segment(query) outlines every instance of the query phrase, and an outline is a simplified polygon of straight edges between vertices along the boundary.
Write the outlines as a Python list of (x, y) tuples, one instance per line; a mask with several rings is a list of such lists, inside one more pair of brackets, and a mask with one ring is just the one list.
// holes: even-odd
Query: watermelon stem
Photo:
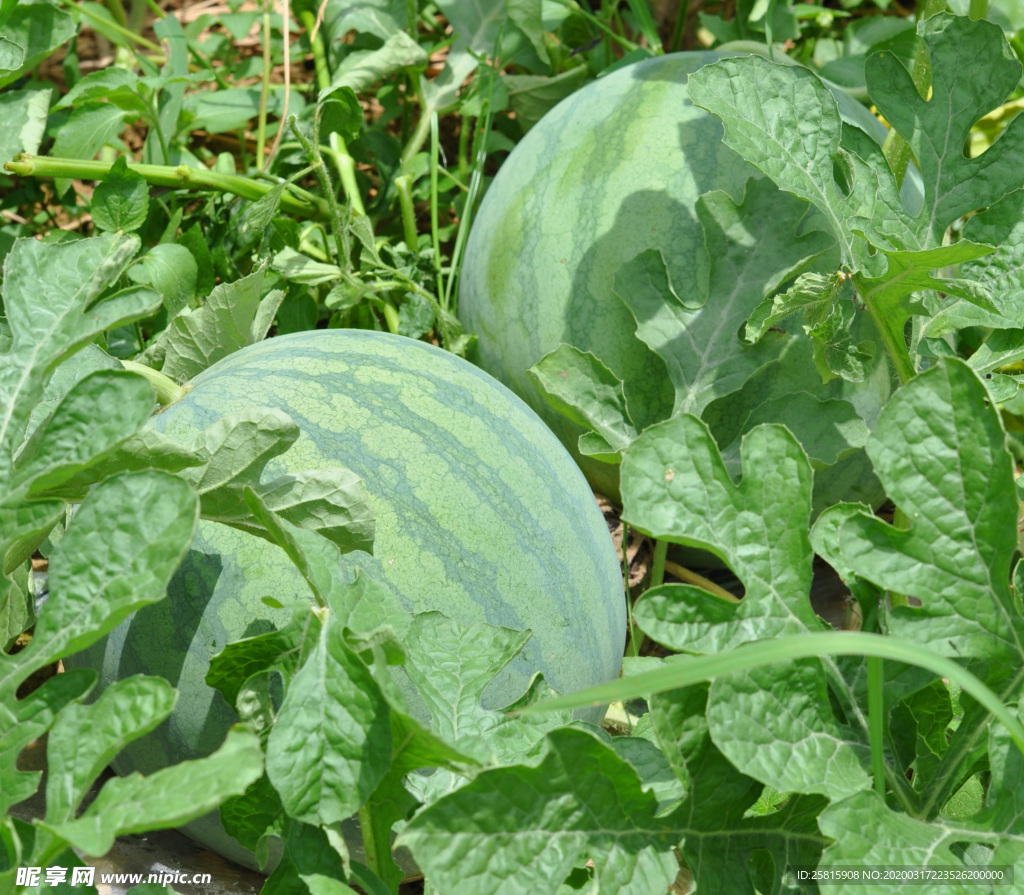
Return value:
[(128, 360), (120, 360), (124, 369), (142, 376), (147, 379), (154, 388), (158, 402), (162, 407), (172, 404), (181, 399), (188, 390), (186, 386), (181, 386), (165, 374), (141, 363)]
[(650, 588), (659, 587), (664, 581), (665, 564), (667, 555), (668, 541), (664, 539), (659, 539), (655, 543), (650, 576)]
[(350, 247), (347, 230), (344, 226), (330, 174), (320, 152), (319, 145), (319, 129), (320, 117), (319, 112), (314, 118), (313, 141), (309, 140), (300, 130), (296, 116), (292, 116), (290, 120), (291, 129), (301, 145), (319, 181), (329, 208), (329, 216), (335, 239), (335, 261), (342, 270), (349, 271)]
[(322, 36), (318, 28), (318, 17), (311, 9), (303, 9), (298, 12), (298, 17), (302, 25), (306, 28), (311, 47), (318, 89), (324, 90), (330, 87), (331, 78)]
[(407, 247), (411, 252), (418, 252), (418, 233), (416, 225), (415, 211), (411, 193), (411, 178), (406, 173), (395, 178), (394, 183), (399, 196), (405, 239)]
[[(178, 189), (229, 193), (251, 201), (263, 198), (277, 185), (277, 181), (263, 182), (247, 176), (225, 173), (182, 165), (175, 166), (128, 163), (128, 170), (139, 174), (150, 185)], [(21, 176), (41, 178), (103, 180), (109, 175), (113, 162), (36, 156), (23, 153), (3, 165), (4, 169)], [(280, 197), (281, 207), (292, 213), (307, 217), (319, 217), (327, 215), (328, 207), (320, 198), (290, 184)]]
[(433, 255), (438, 295), (442, 297), (445, 293), (443, 286), (443, 272), (441, 262), (441, 252), (438, 213), (439, 204), (438, 195), (439, 143), (439, 124), (436, 112), (430, 115), (430, 134), (431, 138), (430, 159), (430, 188), (431, 202), (430, 206), (432, 243), (434, 251)]

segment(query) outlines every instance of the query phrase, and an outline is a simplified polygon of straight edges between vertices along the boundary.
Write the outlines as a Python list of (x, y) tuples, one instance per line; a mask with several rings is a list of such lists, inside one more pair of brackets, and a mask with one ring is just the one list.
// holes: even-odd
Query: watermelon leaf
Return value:
[[(484, 736), (505, 719), (502, 713), (484, 708), (482, 702), (485, 689), (503, 667), (517, 655), (530, 636), (531, 631), (520, 631), (484, 624), (465, 626), (456, 624), (438, 612), (416, 614), (405, 640), (407, 655), (405, 668), (429, 712), (433, 728), (448, 742), (464, 745)], [(450, 657), (444, 662), (439, 662), (439, 657)]]
[[(261, 298), (265, 268), (260, 266), (250, 274), (232, 282), (217, 284), (199, 309), (184, 307), (136, 360), (153, 366), (180, 384), (189, 381), (216, 361), (263, 338), (285, 294), (278, 289)], [(255, 326), (257, 319), (264, 321), (260, 327)]]
[(621, 451), (635, 439), (637, 433), (629, 415), (622, 381), (591, 352), (584, 352), (563, 343), (554, 351), (548, 354), (528, 371), (528, 375), (544, 398), (554, 409), (574, 422), (593, 431), (591, 435), (600, 440), (601, 450), (584, 450), (581, 439), (581, 453), (606, 459), (610, 462), (619, 462)]
[[(976, 158), (966, 158), (962, 149), (976, 120), (1003, 104), (1021, 78), (1021, 67), (998, 25), (946, 13), (923, 19), (918, 25), (918, 35), (927, 47), (931, 72), (931, 97), (922, 99), (903, 64), (889, 51), (870, 56), (865, 65), (868, 89), (881, 114), (904, 138), (911, 148), (922, 175), (924, 201), (915, 223), (923, 246), (940, 246), (949, 224), (978, 209), (992, 205), (1013, 188), (1024, 160), (1024, 122), (1010, 122), (991, 150)], [(976, 59), (986, 59), (985, 67), (970, 64)]]
[(651, 249), (621, 267), (615, 278), (615, 290), (636, 320), (637, 334), (665, 363), (675, 390), (674, 412), (700, 414), (709, 401), (738, 389), (754, 372), (779, 355), (785, 336), (745, 346), (739, 337), (740, 330), (757, 305), (779, 285), (833, 250), (833, 240), (818, 229), (807, 230), (808, 205), (778, 190), (766, 179), (753, 179), (748, 182), (743, 200), (737, 203), (722, 191), (707, 193), (697, 201), (697, 212), (704, 234), (704, 249), (710, 264), (705, 295), (676, 295), (660, 252)]
[(787, 426), (804, 448), (816, 469), (833, 465), (865, 445), (869, 429), (850, 402), (844, 399), (841, 380), (835, 379), (823, 386), (816, 372), (812, 352), (818, 348), (801, 339), (785, 346), (779, 358), (770, 362), (752, 376), (740, 390), (717, 399), (707, 406), (702, 415), (723, 454), (730, 472), (734, 472), (737, 450), (741, 436), (761, 423), (777, 423)]
[[(156, 312), (160, 296), (149, 290), (137, 290), (100, 300), (101, 296), (116, 280), (139, 247), (136, 238), (111, 236), (58, 245), (25, 239), (17, 241), (4, 262), (3, 305), (13, 341), (0, 369), (0, 484), (10, 482), (10, 468), (30, 417), (56, 365), (105, 330)], [(45, 316), (35, 312), (41, 304), (49, 310)]]
[(60, 488), (119, 447), (144, 424), (152, 412), (154, 391), (146, 380), (134, 374), (115, 371), (96, 371), (74, 385), (51, 415), (34, 433), (21, 452), (16, 463), (14, 484), (27, 487), (27, 496), (31, 497)]
[[(997, 246), (995, 252), (961, 264), (959, 271), (963, 277), (986, 284), (989, 288), (993, 298), (1000, 306), (1000, 314), (988, 316), (986, 325), (1013, 328), (1024, 326), (1024, 190), (1017, 189), (983, 211), (970, 217), (964, 227), (964, 238), (977, 243)], [(969, 362), (976, 368), (973, 356)]]
[(823, 628), (808, 599), (812, 574), (812, 552), (807, 533), (810, 521), (812, 469), (804, 451), (788, 431), (779, 426), (760, 426), (744, 436), (742, 446), (742, 480), (737, 484), (731, 479), (705, 423), (683, 414), (646, 430), (623, 459), (623, 517), (632, 526), (656, 538), (708, 550), (726, 562), (747, 589), (740, 604), (727, 603), (692, 584), (671, 584), (649, 590), (635, 606), (635, 619), (655, 639), (678, 650), (712, 652), (748, 641)]
[(1008, 673), (1024, 656), (1024, 628), (1010, 592), (1010, 572), (1016, 547), (1017, 500), (1013, 483), (1013, 466), (997, 411), (991, 405), (984, 386), (962, 361), (944, 358), (889, 400), (866, 446), (886, 490), (911, 523), (909, 529), (899, 530), (864, 512), (847, 512), (841, 507), (824, 514), (820, 524), (829, 526), (832, 513), (843, 513), (836, 539), (820, 546), (836, 550), (835, 563), (879, 587), (920, 599), (921, 607), (894, 606), (889, 618), (890, 631), (947, 656), (997, 662), (987, 675)]
[(79, 818), (58, 824), (39, 822), (42, 828), (65, 840), (89, 856), (102, 856), (108, 852), (117, 836), (185, 823), (216, 807), (226, 796), (241, 792), (262, 773), (262, 756), (257, 738), (245, 729), (235, 728), (229, 732), (223, 745), (209, 757), (181, 763), (155, 772), (147, 777), (136, 775), (108, 780), (95, 800)]
[[(777, 791), (819, 793), (799, 800), (820, 817), (821, 832), (836, 841), (821, 853), (821, 867), (872, 863), (961, 864), (965, 847), (977, 851), (971, 862), (1011, 865), (1024, 853), (1018, 786), (1024, 746), (1012, 707), (1021, 691), (1024, 632), (1010, 588), (1018, 509), (1004, 429), (985, 387), (962, 360), (942, 359), (899, 391), (882, 412), (865, 448), (877, 474), (909, 525), (895, 528), (862, 506), (842, 505), (826, 511), (815, 525), (813, 543), (864, 600), (877, 600), (883, 589), (914, 598), (913, 606), (892, 596), (875, 609), (896, 653), (882, 667), (881, 699), (871, 700), (864, 659), (847, 655), (843, 640), (880, 635), (814, 634), (805, 617), (811, 555), (806, 533), (810, 470), (789, 434), (777, 427), (763, 426), (744, 437), (742, 481), (729, 479), (706, 429), (692, 417), (675, 418), (644, 431), (623, 458), (622, 479), (627, 519), (662, 538), (712, 550), (732, 567), (748, 590), (740, 604), (722, 604), (690, 585), (663, 585), (639, 599), (634, 617), (648, 633), (677, 650), (720, 654), (666, 664), (618, 683), (613, 699), (691, 682), (688, 665), (716, 661), (701, 720), (694, 716), (702, 697), (699, 684), (652, 698), (652, 727), (675, 773), (696, 791), (708, 776), (696, 758), (720, 753), (729, 766)], [(692, 843), (681, 844), (700, 885), (721, 881), (718, 869), (701, 867), (708, 848), (706, 820)], [(812, 658), (784, 659), (776, 615), (803, 633), (784, 640), (821, 641)], [(962, 810), (954, 797), (991, 761), (999, 781)], [(971, 685), (954, 710), (949, 686), (918, 669), (940, 670), (943, 655), (956, 659), (942, 672)], [(870, 792), (869, 749), (878, 749), (889, 802)], [(556, 700), (558, 708), (612, 695), (608, 686)], [(882, 740), (872, 742), (867, 718), (878, 711), (884, 716)], [(763, 664), (773, 648), (780, 661)], [(738, 793), (725, 800), (750, 805)], [(708, 742), (699, 747), (705, 722)]]
[(291, 895), (351, 895), (355, 893), (343, 881), (348, 879), (346, 865), (348, 856), (343, 843), (335, 831), (304, 823), (294, 819), (286, 818), (281, 833), (284, 849), (282, 860), (268, 878), (264, 888), (267, 892)]
[(114, 684), (103, 692), (93, 704), (70, 704), (58, 717), (49, 734), (47, 744), (46, 823), (63, 824), (73, 820), (80, 804), (92, 784), (117, 753), (129, 743), (151, 730), (169, 715), (178, 697), (177, 693), (164, 679), (137, 675)]
[[(635, 319), (637, 336), (663, 361), (675, 391), (674, 411), (703, 415), (711, 403), (728, 401), (728, 418), (747, 421), (722, 442), (723, 448), (762, 419), (776, 420), (767, 409), (765, 390), (779, 393), (774, 412), (788, 405), (780, 387), (773, 386), (778, 360), (800, 340), (780, 330), (762, 338), (773, 324), (796, 310), (789, 303), (781, 313), (766, 298), (784, 281), (829, 257), (834, 242), (808, 218), (808, 204), (778, 191), (767, 179), (749, 179), (742, 202), (737, 203), (721, 190), (704, 194), (696, 204), (709, 269), (701, 290), (678, 294), (661, 251), (649, 248), (621, 266), (615, 277), (615, 291)], [(627, 407), (626, 394), (642, 396), (658, 385), (647, 375), (623, 382), (593, 354), (563, 345), (530, 370), (531, 381), (554, 409), (588, 431), (579, 439), (579, 453), (615, 464), (638, 435)], [(867, 432), (855, 410), (839, 391), (821, 384), (832, 375), (823, 361), (820, 378), (812, 365), (791, 363), (787, 386), (813, 405), (814, 413), (792, 412), (785, 416), (800, 439), (812, 447), (819, 465), (831, 465), (861, 445)], [(853, 346), (859, 380), (867, 378), (874, 352), (869, 340)], [(746, 345), (738, 335), (745, 321), (753, 315), (758, 338)], [(842, 433), (840, 444), (819, 444), (821, 431)], [(655, 401), (653, 391), (644, 400)]]
[[(703, 683), (651, 697), (651, 722), (655, 737), (678, 778), (686, 784), (686, 798), (671, 816), (681, 838), (680, 849), (698, 884), (712, 891), (750, 893), (774, 889), (785, 865), (800, 864), (814, 866), (827, 839), (817, 829), (816, 817), (827, 803), (822, 796), (789, 797), (776, 812), (760, 817), (754, 808), (764, 789), (761, 783), (738, 771), (712, 741), (707, 721), (708, 684)], [(774, 861), (756, 869), (752, 862), (736, 858), (757, 851), (769, 853)]]
[[(812, 203), (825, 216), (839, 243), (841, 273), (850, 277), (879, 331), (901, 381), (911, 378), (916, 368), (903, 335), (909, 317), (937, 315), (933, 336), (971, 325), (1008, 328), (1018, 325), (993, 298), (987, 281), (976, 283), (932, 275), (937, 268), (973, 260), (995, 251), (992, 246), (968, 242), (944, 245), (947, 229), (963, 216), (996, 203), (1016, 186), (1014, 171), (1024, 162), (1023, 126), (1010, 127), (985, 155), (971, 159), (964, 157), (963, 145), (974, 122), (1002, 103), (1018, 82), (1021, 70), (998, 26), (942, 13), (921, 21), (917, 27), (934, 71), (930, 98), (923, 100), (905, 67), (891, 52), (875, 54), (866, 63), (868, 90), (880, 111), (904, 137), (918, 160), (924, 196), (920, 209), (908, 210), (880, 147), (856, 129), (843, 125), (834, 98), (811, 70), (772, 64), (757, 56), (723, 60), (693, 75), (689, 86), (694, 102), (723, 119), (726, 143), (782, 187)], [(819, 299), (793, 297), (778, 304), (775, 315), (757, 312), (748, 336), (763, 332), (765, 322), (805, 302), (817, 313), (833, 305), (827, 289)], [(824, 333), (810, 332), (823, 345), (838, 343), (848, 322), (835, 317)], [(937, 290), (968, 302), (954, 312), (944, 301), (914, 297), (923, 290)], [(838, 360), (828, 368), (846, 378), (859, 376), (858, 365)], [(972, 64), (979, 52), (992, 61), (991, 71)]]
[(266, 745), (266, 772), (290, 817), (316, 825), (337, 823), (349, 817), (360, 808), (386, 774), (391, 760), (389, 707), (370, 671), (345, 642), (343, 623), (329, 614), (319, 633), (318, 641), (292, 680)]
[[(189, 547), (198, 522), (198, 500), (190, 487), (176, 477), (153, 469), (123, 474), (96, 486), (78, 508), (74, 520), (50, 558), (49, 587), (58, 598), (49, 600), (39, 617), (31, 644), (18, 655), (19, 679), (52, 661), (88, 646), (114, 627), (133, 610), (163, 598), (169, 580)], [(110, 529), (110, 519), (120, 520), (117, 529)], [(0, 688), (7, 683), (0, 675)]]
[[(657, 801), (652, 793), (643, 791), (636, 770), (593, 734), (581, 729), (562, 728), (551, 732), (543, 742), (543, 752), (528, 763), (484, 771), (471, 782), (419, 812), (400, 834), (397, 843), (406, 845), (438, 890), (482, 895), (499, 891), (499, 882), (510, 891), (554, 893), (573, 869), (592, 859), (595, 879), (601, 890), (640, 895), (665, 888), (675, 879), (679, 867), (672, 853), (679, 837), (665, 818), (656, 818)], [(554, 803), (564, 806), (557, 813), (550, 810)]]
[(196, 437), (190, 447), (209, 458), (203, 466), (185, 471), (182, 476), (193, 485), (202, 499), (202, 516), (259, 535), (268, 537), (265, 527), (256, 521), (245, 501), (245, 489), (256, 489), (269, 508), (298, 526), (317, 531), (345, 550), (372, 550), (373, 516), (364, 487), (356, 475), (339, 467), (311, 472), (299, 472), (262, 484), (260, 480), (267, 462), (285, 452), (299, 436), (299, 429), (283, 411), (256, 407), (225, 416)]
[[(22, 750), (51, 727), (61, 710), (74, 701), (82, 698), (94, 684), (95, 676), (91, 671), (78, 670), (52, 677), (36, 690), (21, 700), (14, 700), (14, 688), (4, 681), (4, 689), (0, 691), (0, 734), (0, 804), (6, 814), (12, 806), (32, 796), (39, 788), (41, 771), (21, 771), (17, 763)], [(0, 673), (5, 672), (5, 666), (12, 664), (8, 657), (0, 655)]]

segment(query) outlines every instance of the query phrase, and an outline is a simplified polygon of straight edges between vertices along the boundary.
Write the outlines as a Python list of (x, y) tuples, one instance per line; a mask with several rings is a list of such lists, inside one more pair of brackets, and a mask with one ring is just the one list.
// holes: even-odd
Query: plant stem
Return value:
[(348, 151), (345, 143), (337, 133), (330, 133), (329, 139), (330, 154), (337, 168), (344, 193), (354, 210), (361, 215), (365, 215), (365, 210), (355, 177), (355, 163)]
[(322, 37), (320, 33), (316, 28), (316, 17), (311, 10), (305, 9), (298, 13), (300, 23), (306, 30), (310, 40), (318, 89), (322, 91), (330, 87), (331, 79)]
[(622, 522), (621, 546), (622, 558), (622, 574), (627, 613), (627, 628), (629, 636), (627, 647), (627, 655), (634, 657), (638, 656), (643, 637), (639, 632), (633, 621), (633, 603), (631, 596), (629, 582), (629, 559), (628, 555), (629, 527), (628, 523)]
[(432, 113), (428, 111), (424, 99), (419, 76), (412, 76), (410, 82), (414, 88), (415, 97), (420, 109), (420, 115), (412, 135), (402, 152), (401, 161), (403, 169), (407, 166), (413, 157), (418, 153), (430, 134), (431, 130)]
[(161, 406), (166, 406), (174, 403), (181, 399), (189, 389), (185, 386), (181, 386), (165, 374), (143, 364), (127, 360), (121, 360), (121, 364), (127, 371), (135, 373), (144, 377), (153, 385), (156, 393), (157, 399)]
[(699, 587), (729, 602), (736, 603), (741, 602), (740, 598), (714, 582), (699, 574), (674, 562), (665, 561), (665, 570), (681, 580)]
[(369, 803), (365, 803), (358, 812), (358, 816), (366, 860), (367, 867), (376, 875), (380, 876), (380, 862)]
[(158, 95), (154, 95), (152, 106), (152, 115), (148, 119), (152, 126), (156, 135), (161, 151), (163, 163), (166, 164), (170, 161), (169, 147), (164, 134), (160, 119), (160, 112), (158, 104)]
[(434, 251), (434, 262), (437, 284), (437, 292), (442, 301), (444, 295), (438, 215), (438, 175), (439, 153), (439, 129), (437, 113), (431, 113), (430, 118), (431, 148), (430, 155), (430, 179), (431, 201), (430, 210), (432, 243)]
[(282, 107), (274, 140), (267, 158), (261, 170), (268, 168), (276, 155), (284, 132), (285, 123), (288, 119), (289, 106), (291, 90), (290, 35), (290, 0), (282, 0), (282, 27), (283, 81), (283, 96)]
[(111, 13), (120, 26), (126, 29), (128, 28), (128, 23), (126, 14), (120, 0), (106, 0), (105, 6)]
[(879, 311), (871, 289), (867, 288), (861, 275), (854, 273), (852, 277), (855, 290), (861, 298), (875, 325), (885, 349), (899, 377), (901, 384), (905, 384), (917, 374), (902, 332), (899, 328), (894, 330)]
[(342, 219), (335, 192), (329, 173), (320, 152), (318, 118), (316, 120), (312, 142), (300, 131), (296, 117), (292, 116), (290, 120), (292, 131), (302, 146), (319, 180), (328, 205), (328, 217), (331, 223), (335, 239), (335, 261), (344, 272), (350, 269), (350, 261), (348, 247), (347, 229)]
[(883, 659), (875, 656), (867, 657), (868, 687), (869, 738), (870, 742), (873, 777), (877, 793), (884, 799), (886, 790), (884, 753), (883, 749), (885, 721), (883, 690), (884, 678)]
[(650, 588), (658, 587), (663, 583), (668, 545), (668, 541), (664, 539), (660, 539), (655, 542), (650, 577)]
[(264, 164), (267, 109), (267, 103), (270, 86), (271, 64), (271, 24), (269, 0), (265, 0), (262, 16), (262, 80), (258, 115), (256, 153), (256, 167), (262, 169)]
[(483, 113), (477, 124), (477, 132), (474, 139), (474, 161), (468, 190), (457, 232), (451, 262), (446, 294), (444, 298), (444, 306), (454, 312), (453, 299), (457, 301), (457, 287), (460, 276), (462, 255), (469, 233), (477, 197), (482, 187), (484, 166), (486, 162), (486, 144), (492, 121), (490, 92), (484, 103)]
[(394, 182), (399, 198), (406, 244), (409, 250), (413, 252), (418, 252), (418, 232), (416, 224), (415, 211), (411, 193), (411, 179), (409, 175), (401, 175), (395, 178)]
[[(883, 151), (896, 179), (898, 185), (902, 185), (912, 153), (909, 144), (895, 129), (891, 128), (884, 143)], [(923, 41), (919, 38), (911, 73), (913, 82), (921, 97), (927, 97), (931, 82), (931, 70), (927, 50)], [(946, 6), (946, 0), (921, 0), (918, 19), (919, 23), (944, 10)]]
[(74, 3), (69, 0), (64, 0), (65, 4), (73, 9), (78, 13), (98, 24), (101, 28), (107, 28), (129, 41), (134, 43), (146, 49), (162, 55), (161, 49), (159, 45), (141, 36), (134, 33), (130, 30), (97, 14), (86, 6)]
[[(151, 185), (180, 189), (224, 192), (254, 201), (263, 197), (273, 188), (272, 184), (264, 183), (242, 175), (228, 174), (185, 165), (171, 166), (128, 163), (128, 170), (138, 173)], [(22, 154), (4, 165), (5, 170), (22, 176), (95, 180), (103, 180), (109, 173), (112, 162), (41, 157)], [(328, 217), (329, 207), (322, 199), (291, 185), (281, 196), (281, 206), (290, 212), (306, 217)]]

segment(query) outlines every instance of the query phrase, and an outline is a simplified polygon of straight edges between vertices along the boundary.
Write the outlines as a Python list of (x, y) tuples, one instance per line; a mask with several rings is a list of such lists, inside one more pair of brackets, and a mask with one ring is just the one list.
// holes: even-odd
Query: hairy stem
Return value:
[(120, 360), (124, 369), (142, 376), (147, 379), (154, 388), (157, 399), (161, 406), (166, 406), (174, 403), (181, 399), (188, 390), (187, 386), (182, 386), (163, 373), (143, 364), (127, 360)]
[(268, 96), (270, 87), (271, 61), (271, 29), (270, 6), (268, 1), (264, 6), (262, 17), (262, 72), (261, 89), (258, 115), (256, 153), (256, 166), (262, 170), (264, 164), (267, 109)]
[(331, 86), (331, 78), (322, 36), (316, 26), (316, 17), (312, 11), (304, 9), (298, 13), (299, 20), (309, 36), (313, 58), (318, 90), (324, 90)]
[[(276, 184), (258, 181), (242, 175), (227, 174), (185, 165), (170, 166), (129, 163), (128, 169), (142, 176), (150, 185), (189, 190), (224, 192), (254, 201), (266, 195)], [(3, 166), (8, 171), (22, 176), (94, 180), (103, 180), (109, 173), (112, 162), (41, 157), (22, 154)], [(322, 199), (296, 187), (290, 185), (281, 198), (281, 207), (302, 217), (327, 217), (330, 209)]]
[(395, 178), (394, 184), (398, 193), (402, 217), (405, 242), (410, 251), (416, 252), (418, 247), (418, 233), (416, 223), (415, 211), (411, 191), (411, 178), (406, 174)]

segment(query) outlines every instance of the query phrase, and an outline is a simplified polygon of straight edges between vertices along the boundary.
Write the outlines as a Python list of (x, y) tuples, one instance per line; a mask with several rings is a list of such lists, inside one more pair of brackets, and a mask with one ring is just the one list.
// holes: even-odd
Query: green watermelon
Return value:
[[(467, 329), (478, 334), (475, 361), (527, 401), (572, 452), (597, 490), (617, 495), (618, 467), (580, 455), (576, 444), (584, 430), (549, 407), (526, 371), (563, 342), (595, 355), (623, 382), (630, 413), (638, 431), (671, 415), (675, 396), (664, 361), (636, 336), (637, 322), (612, 287), (617, 270), (645, 249), (660, 249), (677, 293), (687, 302), (700, 291), (702, 271), (697, 261), (704, 250), (704, 233), (695, 208), (700, 195), (720, 189), (738, 201), (757, 171), (723, 143), (721, 121), (689, 102), (688, 75), (726, 55), (714, 52), (690, 52), (657, 57), (616, 70), (560, 102), (527, 134), (502, 166), (482, 202), (471, 231), (460, 276), (459, 314)], [(883, 369), (864, 395), (848, 396), (869, 426), (889, 391), (889, 376)], [(839, 95), (841, 114), (877, 135), (885, 129), (848, 96)], [(746, 296), (750, 313), (761, 296)], [(737, 326), (735, 351), (743, 351)], [(765, 233), (776, 223), (765, 215)], [(871, 475), (866, 460), (857, 469)]]
[[(377, 519), (373, 553), (348, 553), (341, 560), (387, 583), (411, 612), (439, 610), (460, 623), (484, 622), (534, 631), (524, 650), (491, 685), (484, 699), (495, 709), (515, 700), (538, 670), (558, 690), (571, 691), (612, 679), (618, 675), (625, 637), (625, 609), (619, 564), (602, 514), (577, 466), (539, 418), (513, 394), (473, 365), (423, 342), (371, 331), (327, 330), (282, 336), (246, 348), (218, 362), (195, 379), (185, 396), (153, 419), (155, 428), (186, 440), (230, 412), (260, 405), (285, 410), (302, 430), (296, 444), (266, 466), (266, 479), (292, 471), (342, 464), (362, 477)], [(205, 521), (169, 588), (168, 598), (139, 611), (102, 642), (71, 660), (70, 665), (97, 669), (103, 685), (135, 673), (161, 674), (179, 689), (180, 700), (170, 719), (115, 760), (117, 772), (144, 772), (214, 751), (237, 716), (204, 680), (210, 659), (232, 640), (265, 632), (288, 619), (286, 611), (269, 607), (262, 598), (302, 597), (309, 589), (282, 550), (259, 537)], [(251, 864), (251, 857), (229, 838), (212, 815), (186, 828), (193, 837), (228, 856)]]

